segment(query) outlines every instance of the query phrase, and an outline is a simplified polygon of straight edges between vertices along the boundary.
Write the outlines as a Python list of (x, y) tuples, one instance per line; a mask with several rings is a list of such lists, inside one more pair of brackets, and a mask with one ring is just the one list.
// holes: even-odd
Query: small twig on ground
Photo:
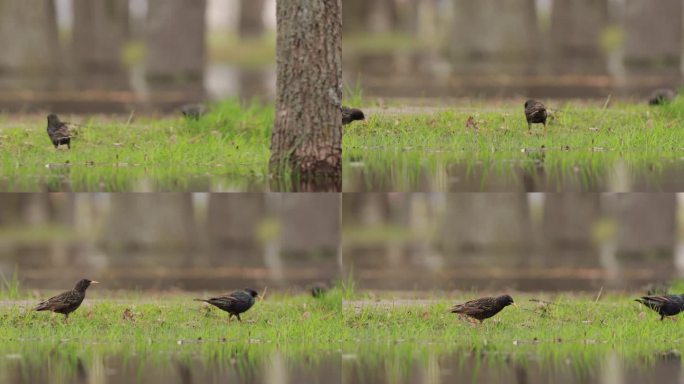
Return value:
[(535, 302), (546, 305), (552, 305), (555, 303), (539, 299), (533, 298), (532, 298), (528, 300), (531, 302)]
[(129, 127), (132, 120), (134, 116), (135, 112), (135, 110), (133, 109), (130, 114), (126, 124), (125, 128), (127, 128)]
[(265, 298), (267, 291), (268, 287), (266, 285), (263, 291), (263, 294), (261, 295), (259, 295), (261, 299), (262, 302)]
[(611, 100), (612, 96), (610, 93), (607, 97), (606, 102), (605, 100), (604, 104), (602, 108), (602, 111), (605, 111), (609, 105), (609, 104)]
[(601, 297), (603, 289), (603, 287), (601, 287), (596, 297), (595, 302), (596, 303), (598, 302)]

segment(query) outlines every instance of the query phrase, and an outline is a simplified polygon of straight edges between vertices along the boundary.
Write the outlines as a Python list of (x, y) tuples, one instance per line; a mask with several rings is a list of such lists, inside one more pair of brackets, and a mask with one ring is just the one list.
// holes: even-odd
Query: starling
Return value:
[(485, 319), (492, 317), (502, 310), (505, 307), (512, 304), (515, 305), (511, 296), (506, 295), (495, 297), (487, 297), (469, 301), (463, 304), (458, 304), (451, 309), (451, 313), (457, 313), (461, 315), (464, 315), (477, 320), (481, 323)]
[(535, 100), (530, 99), (525, 102), (525, 114), (528, 125), (528, 131), (530, 131), (532, 124), (544, 124), (544, 135), (547, 131), (546, 119), (547, 121), (547, 112), (546, 108), (543, 103)]
[(47, 310), (65, 315), (65, 322), (68, 321), (69, 314), (79, 308), (85, 297), (86, 291), (91, 284), (96, 284), (99, 282), (86, 279), (81, 279), (72, 290), (60, 294), (38, 304), (35, 308), (36, 311), (42, 311)]
[(220, 309), (229, 313), (229, 322), (233, 315), (237, 317), (238, 321), (241, 321), (240, 314), (250, 309), (255, 304), (255, 299), (260, 295), (254, 290), (248, 288), (241, 290), (235, 291), (227, 295), (208, 299), (195, 299), (195, 301), (200, 301), (208, 303), (219, 308)]
[(311, 293), (314, 298), (318, 298), (323, 296), (324, 295), (328, 292), (330, 288), (327, 284), (322, 282), (314, 283), (311, 287)]
[(185, 118), (194, 120), (198, 120), (205, 115), (206, 111), (206, 107), (200, 104), (186, 104), (179, 109)]
[(677, 95), (676, 91), (671, 89), (661, 88), (656, 90), (652, 92), (649, 98), (649, 105), (663, 105), (671, 102), (675, 99)]
[(675, 316), (684, 310), (684, 295), (660, 295), (656, 296), (646, 296), (634, 300), (641, 303), (654, 311), (658, 312), (661, 316), (661, 321), (667, 316)]
[(359, 120), (365, 120), (365, 116), (363, 112), (359, 109), (355, 109), (342, 106), (341, 108), (342, 114), (342, 124), (347, 125), (354, 121)]
[(67, 145), (68, 149), (70, 149), (70, 142), (72, 137), (72, 133), (70, 127), (64, 122), (60, 121), (59, 117), (55, 114), (51, 114), (47, 116), (48, 123), (47, 128), (47, 132), (53, 144), (56, 149), (61, 145)]

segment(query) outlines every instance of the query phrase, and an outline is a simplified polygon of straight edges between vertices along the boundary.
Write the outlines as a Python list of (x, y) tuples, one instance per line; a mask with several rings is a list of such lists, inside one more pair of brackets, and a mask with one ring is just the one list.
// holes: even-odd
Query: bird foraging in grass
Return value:
[(206, 299), (195, 299), (195, 301), (202, 301), (217, 307), (218, 308), (229, 313), (229, 321), (235, 315), (239, 321), (241, 321), (240, 314), (245, 312), (251, 308), (254, 305), (255, 301), (259, 296), (256, 290), (247, 288), (245, 289), (235, 291), (227, 295)]
[(677, 94), (675, 90), (664, 88), (660, 88), (662, 89), (657, 89), (653, 91), (649, 97), (649, 105), (662, 105), (667, 104), (671, 102), (676, 98)]
[(37, 311), (43, 311), (48, 310), (53, 312), (62, 314), (65, 316), (64, 321), (67, 322), (69, 314), (79, 308), (79, 307), (85, 298), (86, 291), (91, 284), (97, 284), (97, 281), (86, 279), (81, 279), (72, 290), (64, 292), (40, 303), (34, 308)]
[(365, 120), (365, 116), (363, 112), (359, 109), (355, 109), (342, 106), (341, 108), (342, 114), (342, 124), (347, 125), (354, 121), (361, 120)]
[(528, 132), (531, 131), (532, 124), (544, 124), (544, 135), (547, 131), (547, 112), (546, 108), (543, 103), (532, 99), (530, 99), (525, 102), (525, 114), (528, 125)]
[(668, 316), (675, 316), (684, 310), (684, 295), (658, 295), (656, 296), (645, 296), (635, 300), (661, 315), (661, 321)]
[(326, 294), (329, 290), (330, 288), (327, 283), (321, 282), (317, 282), (311, 286), (311, 293), (314, 298), (319, 298)]
[(487, 297), (469, 301), (463, 304), (459, 304), (453, 307), (450, 311), (452, 313), (456, 313), (463, 316), (477, 320), (481, 323), (486, 319), (494, 316), (507, 306), (511, 305), (515, 305), (511, 295), (502, 295), (497, 297)]
[(182, 106), (181, 106), (180, 110), (184, 117), (188, 119), (194, 120), (198, 120), (206, 114), (207, 110), (205, 106), (201, 104), (187, 104)]
[(59, 117), (55, 114), (50, 114), (47, 118), (48, 123), (47, 128), (47, 132), (55, 148), (58, 149), (59, 145), (67, 145), (68, 149), (70, 149), (70, 142), (73, 135), (72, 130), (67, 123), (60, 121)]

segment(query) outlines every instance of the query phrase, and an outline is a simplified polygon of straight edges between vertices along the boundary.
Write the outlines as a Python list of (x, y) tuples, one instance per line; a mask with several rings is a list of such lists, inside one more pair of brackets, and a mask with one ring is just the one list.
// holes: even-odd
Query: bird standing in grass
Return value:
[(240, 314), (245, 312), (251, 308), (254, 305), (255, 301), (259, 296), (256, 290), (246, 288), (246, 289), (235, 291), (227, 295), (206, 299), (195, 299), (195, 301), (202, 301), (217, 307), (218, 308), (229, 313), (229, 321), (235, 315), (239, 321), (241, 321)]
[(48, 123), (47, 128), (47, 132), (55, 148), (58, 149), (59, 145), (67, 145), (68, 149), (70, 149), (70, 143), (72, 136), (72, 132), (69, 126), (64, 122), (60, 121), (59, 117), (55, 114), (50, 114), (47, 118)]
[(511, 305), (515, 305), (511, 295), (503, 295), (496, 297), (487, 297), (469, 301), (463, 304), (459, 304), (453, 307), (450, 312), (466, 316), (478, 320), (481, 324), (485, 318), (486, 319), (494, 316), (507, 306)]
[(543, 103), (532, 99), (530, 99), (525, 102), (525, 114), (528, 125), (528, 132), (531, 131), (532, 124), (544, 124), (544, 133), (546, 136), (547, 128), (547, 112), (546, 108)]
[(204, 105), (200, 104), (188, 104), (181, 106), (180, 110), (184, 117), (188, 119), (194, 120), (198, 120), (203, 117), (207, 113), (207, 109)]
[(79, 307), (85, 298), (86, 291), (91, 284), (97, 284), (97, 281), (86, 279), (81, 279), (72, 290), (64, 292), (38, 304), (35, 308), (36, 311), (43, 311), (48, 310), (53, 312), (62, 314), (65, 316), (64, 321), (67, 322), (69, 314), (79, 308)]
[(671, 102), (676, 98), (677, 94), (675, 90), (664, 88), (654, 90), (649, 97), (649, 105), (662, 105), (667, 104)]
[(321, 282), (317, 282), (311, 286), (311, 293), (314, 298), (319, 298), (326, 294), (330, 289), (330, 288), (327, 283)]
[(661, 321), (667, 316), (675, 316), (684, 310), (684, 295), (659, 295), (655, 296), (645, 296), (634, 300), (646, 306), (652, 310), (658, 312), (661, 316)]
[(342, 114), (342, 124), (347, 125), (354, 121), (359, 120), (365, 120), (365, 116), (363, 112), (359, 109), (355, 109), (342, 106), (341, 108)]

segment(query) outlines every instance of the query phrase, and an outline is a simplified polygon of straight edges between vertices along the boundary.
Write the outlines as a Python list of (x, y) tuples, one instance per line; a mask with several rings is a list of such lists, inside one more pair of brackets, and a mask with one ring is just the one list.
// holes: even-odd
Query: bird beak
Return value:
[(516, 303), (512, 303), (513, 306), (517, 308), (518, 308), (517, 304)]
[(91, 281), (91, 284), (99, 284), (99, 282), (97, 281)]

